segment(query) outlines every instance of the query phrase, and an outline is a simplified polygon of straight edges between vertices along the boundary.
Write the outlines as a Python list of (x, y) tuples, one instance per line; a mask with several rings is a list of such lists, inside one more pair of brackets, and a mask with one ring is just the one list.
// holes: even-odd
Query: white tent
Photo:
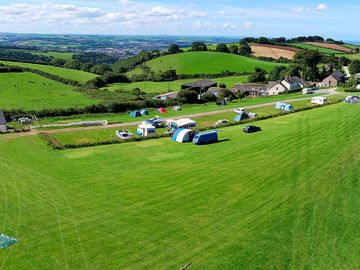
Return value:
[(173, 141), (180, 142), (180, 143), (191, 142), (194, 136), (194, 132), (192, 130), (188, 129), (178, 129), (173, 136)]

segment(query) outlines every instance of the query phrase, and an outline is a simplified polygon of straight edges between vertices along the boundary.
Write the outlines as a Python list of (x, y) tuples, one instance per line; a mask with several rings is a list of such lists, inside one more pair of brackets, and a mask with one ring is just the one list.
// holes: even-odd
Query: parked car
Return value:
[(119, 130), (115, 132), (116, 136), (120, 139), (125, 140), (132, 138), (133, 136), (129, 131), (125, 130)]
[(239, 114), (246, 111), (245, 110), (244, 108), (236, 108), (235, 110), (234, 108), (234, 112), (237, 114)]
[(230, 123), (227, 119), (220, 119), (222, 120), (218, 120), (215, 124), (215, 126), (219, 127), (220, 126), (226, 125)]
[(257, 126), (251, 125), (249, 126), (247, 126), (242, 130), (246, 133), (253, 133), (261, 131), (261, 128)]

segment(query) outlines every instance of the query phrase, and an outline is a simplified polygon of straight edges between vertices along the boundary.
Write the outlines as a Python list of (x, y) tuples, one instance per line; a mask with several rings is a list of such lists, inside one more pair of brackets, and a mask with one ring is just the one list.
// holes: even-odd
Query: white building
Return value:
[(270, 82), (268, 86), (267, 91), (269, 96), (278, 95), (279, 93), (287, 91), (287, 88), (281, 83), (274, 82)]

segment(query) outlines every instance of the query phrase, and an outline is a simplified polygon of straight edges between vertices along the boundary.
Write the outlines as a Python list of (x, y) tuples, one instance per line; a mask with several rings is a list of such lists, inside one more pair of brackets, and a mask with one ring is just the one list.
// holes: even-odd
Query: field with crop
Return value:
[[(211, 74), (220, 73), (224, 71), (239, 72), (239, 73), (246, 72), (253, 72), (257, 66), (267, 71), (271, 71), (275, 67), (281, 64), (270, 62), (262, 61), (247, 57), (231, 54), (212, 52), (188, 52), (184, 53), (164, 56), (152, 60), (146, 63), (146, 65), (156, 72), (163, 72), (174, 68), (178, 74)], [(141, 69), (136, 69), (128, 73), (129, 76), (141, 73)]]
[[(149, 81), (129, 83), (117, 83), (109, 85), (105, 88), (111, 91), (117, 90), (118, 89), (131, 90), (135, 88), (138, 88), (145, 92), (150, 93), (161, 93), (175, 91), (179, 91), (182, 84), (195, 81), (195, 79), (185, 79), (183, 80), (179, 80), (167, 82), (155, 82)], [(231, 77), (218, 78), (214, 78), (213, 81), (219, 83), (217, 84), (224, 83), (228, 88), (232, 87), (237, 84), (242, 83), (248, 82), (248, 76), (229, 76)]]
[(144, 142), (64, 151), (50, 150), (38, 136), (26, 137), (0, 136), (0, 167), (2, 172), (0, 190), (0, 231), (21, 241), (0, 253), (0, 268), (7, 269), (177, 269), (191, 261), (194, 269), (338, 269), (357, 269), (360, 261), (360, 236), (358, 211), (360, 204), (359, 166), (360, 136), (359, 123), (360, 106), (351, 106), (342, 103), (314, 110), (258, 122), (264, 131), (256, 134), (243, 134), (240, 126), (220, 129), (221, 143), (199, 147), (189, 144), (184, 145), (171, 142), (168, 138)]
[(341, 52), (350, 53), (354, 51), (352, 49), (338, 44), (334, 44), (318, 42), (305, 42), (305, 44), (307, 44), (323, 48), (331, 49), (336, 50)]
[(293, 58), (295, 54), (299, 49), (291, 47), (281, 46), (263, 44), (259, 44), (252, 43), (250, 46), (254, 56), (259, 57), (270, 57), (274, 59), (278, 59), (282, 57), (284, 58), (291, 59)]
[(343, 53), (337, 50), (332, 49), (328, 48), (324, 48), (320, 47), (305, 43), (293, 43), (290, 45), (297, 47), (302, 48), (300, 49), (305, 49), (319, 51), (320, 53), (329, 54), (343, 54)]
[(41, 71), (67, 79), (73, 80), (82, 83), (88, 82), (87, 81), (95, 78), (99, 75), (82, 71), (69, 69), (61, 68), (53, 66), (47, 65), (36, 64), (28, 63), (17, 62), (5, 61), (0, 60), (0, 64), (1, 63), (8, 65), (17, 66), (19, 67), (30, 68)]
[(61, 59), (67, 60), (71, 59), (74, 54), (75, 53), (67, 52), (40, 52), (28, 51), (31, 52), (33, 54), (42, 55)]
[(74, 87), (57, 82), (32, 73), (2, 73), (0, 76), (0, 109), (18, 109), (33, 110), (59, 108), (78, 107), (97, 103), (96, 100), (87, 98), (81, 93), (74, 91)]

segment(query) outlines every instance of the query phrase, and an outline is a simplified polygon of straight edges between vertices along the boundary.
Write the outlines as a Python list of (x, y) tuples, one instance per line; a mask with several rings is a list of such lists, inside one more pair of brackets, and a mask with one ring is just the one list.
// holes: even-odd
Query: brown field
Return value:
[(290, 47), (271, 45), (265, 44), (259, 44), (251, 43), (250, 46), (253, 52), (253, 55), (257, 57), (270, 57), (275, 59), (279, 59), (281, 57), (289, 59), (292, 59), (297, 51), (299, 51), (299, 49)]
[(337, 50), (341, 52), (350, 53), (354, 52), (353, 50), (344, 46), (336, 44), (332, 44), (317, 42), (305, 42), (305, 44), (307, 44), (319, 47), (331, 49)]

